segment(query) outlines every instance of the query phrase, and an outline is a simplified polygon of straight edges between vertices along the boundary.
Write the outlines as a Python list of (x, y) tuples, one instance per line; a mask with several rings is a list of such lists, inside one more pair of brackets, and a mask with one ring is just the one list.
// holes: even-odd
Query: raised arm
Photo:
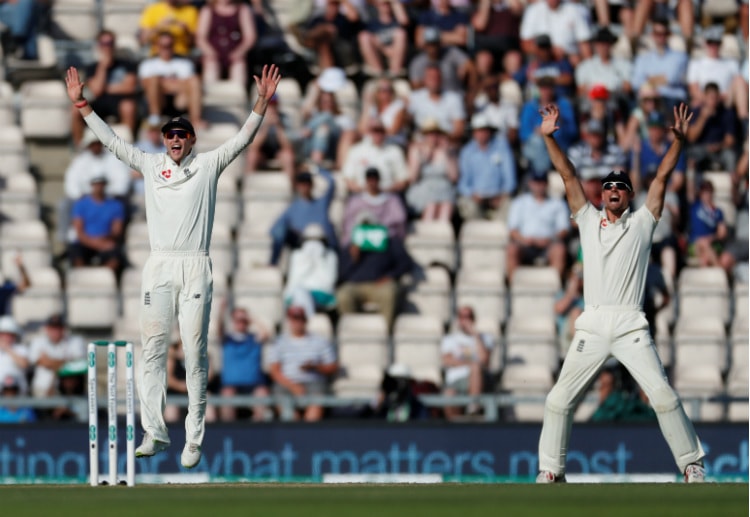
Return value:
[(540, 112), (543, 118), (541, 126), (541, 132), (552, 163), (562, 178), (565, 186), (567, 201), (571, 212), (574, 216), (585, 205), (586, 199), (582, 186), (576, 175), (575, 168), (568, 158), (559, 146), (553, 135), (559, 129), (558, 122), (560, 114), (557, 106), (553, 104), (547, 104)]
[(96, 137), (120, 160), (134, 170), (142, 171), (145, 153), (117, 136), (114, 132), (94, 111), (83, 95), (84, 84), (81, 80), (77, 68), (70, 66), (66, 73), (66, 87), (68, 96)]
[(681, 103), (679, 107), (673, 107), (675, 122), (670, 128), (674, 135), (674, 140), (658, 167), (654, 178), (649, 188), (646, 199), (646, 206), (651, 212), (657, 220), (661, 217), (667, 185), (670, 177), (676, 166), (685, 143), (688, 127), (693, 115), (688, 109), (687, 104)]

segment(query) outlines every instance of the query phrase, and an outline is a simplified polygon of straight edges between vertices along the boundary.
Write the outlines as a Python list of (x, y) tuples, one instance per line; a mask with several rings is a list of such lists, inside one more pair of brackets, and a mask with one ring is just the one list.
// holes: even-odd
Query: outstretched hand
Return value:
[(549, 136), (553, 135), (559, 128), (557, 124), (560, 115), (558, 107), (554, 104), (546, 104), (539, 112), (543, 118), (540, 128), (542, 135)]
[(83, 92), (84, 84), (81, 82), (78, 71), (75, 67), (71, 66), (67, 71), (65, 80), (68, 96), (73, 103), (83, 100)]
[(694, 113), (688, 111), (688, 106), (684, 103), (680, 103), (679, 107), (676, 106), (673, 108), (675, 121), (673, 126), (669, 126), (676, 138), (683, 140), (685, 139), (689, 124), (692, 118)]
[(256, 75), (253, 76), (257, 87), (257, 92), (259, 96), (268, 100), (273, 96), (280, 81), (281, 77), (279, 69), (276, 65), (272, 64), (273, 65), (265, 65), (264, 64), (260, 78)]

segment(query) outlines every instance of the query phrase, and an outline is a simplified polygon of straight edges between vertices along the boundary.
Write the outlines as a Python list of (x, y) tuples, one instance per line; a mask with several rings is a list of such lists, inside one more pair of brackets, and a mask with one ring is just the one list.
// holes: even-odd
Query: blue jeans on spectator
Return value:
[(23, 58), (32, 60), (37, 58), (37, 35), (38, 11), (36, 0), (17, 0), (12, 3), (6, 1), (0, 4), (0, 21), (7, 26), (13, 38), (23, 49)]

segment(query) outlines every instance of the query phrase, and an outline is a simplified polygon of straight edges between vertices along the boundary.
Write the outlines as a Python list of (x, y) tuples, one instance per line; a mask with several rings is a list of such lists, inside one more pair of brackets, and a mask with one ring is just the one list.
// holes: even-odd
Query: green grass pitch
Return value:
[(670, 516), (731, 517), (748, 515), (748, 484), (708, 483), (701, 485), (669, 484), (576, 484), (539, 486), (531, 484), (460, 485), (456, 484), (428, 485), (266, 485), (261, 484), (201, 485), (144, 485), (133, 488), (76, 486), (8, 485), (0, 488), (0, 498), (3, 515), (18, 517), (84, 517), (88, 516), (189, 517), (232, 517), (236, 516), (291, 517), (442, 517), (495, 516), (528, 517), (611, 517)]

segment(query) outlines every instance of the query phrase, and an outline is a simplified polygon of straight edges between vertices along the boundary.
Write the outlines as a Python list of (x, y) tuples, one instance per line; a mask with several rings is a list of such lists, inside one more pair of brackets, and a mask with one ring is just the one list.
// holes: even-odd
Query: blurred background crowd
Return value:
[[(215, 396), (260, 396), (254, 408), (217, 407), (209, 415), (214, 420), (275, 419), (274, 405), (262, 403), (264, 397), (334, 396), (359, 401), (342, 410), (311, 399), (300, 403), (298, 417), (312, 421), (338, 414), (388, 418), (469, 418), (482, 413), (481, 394), (544, 395), (553, 381), (583, 305), (580, 250), (560, 179), (552, 169), (539, 131), (541, 106), (555, 102), (562, 113), (556, 138), (576, 168), (590, 203), (601, 205), (601, 178), (619, 168), (631, 174), (637, 209), (672, 138), (673, 107), (686, 102), (693, 113), (685, 151), (671, 179), (662, 218), (655, 232), (645, 309), (660, 354), (681, 395), (704, 398), (697, 419), (747, 419), (748, 107), (748, 3), (734, 0), (280, 0), (158, 0), (20, 0), (0, 4), (4, 74), (0, 144), (5, 153), (0, 194), (2, 269), (0, 296), (0, 374), (4, 396), (74, 394), (84, 390), (75, 366), (92, 335), (138, 341), (139, 272), (148, 254), (141, 179), (104, 149), (65, 99), (60, 74), (68, 64), (80, 67), (92, 107), (125, 139), (149, 152), (164, 152), (160, 128), (168, 116), (186, 115), (196, 127), (199, 151), (215, 147), (236, 132), (255, 100), (253, 74), (268, 62), (280, 65), (283, 78), (255, 140), (221, 177), (212, 247), (215, 281), (210, 343)], [(638, 386), (615, 364), (609, 364), (578, 419), (652, 418)], [(169, 375), (170, 394), (186, 392), (178, 338), (174, 339)], [(540, 420), (543, 405), (517, 403), (503, 411), (507, 420)], [(68, 409), (10, 411), (7, 420), (72, 417)], [(447, 395), (436, 407), (424, 407), (418, 395)]]

